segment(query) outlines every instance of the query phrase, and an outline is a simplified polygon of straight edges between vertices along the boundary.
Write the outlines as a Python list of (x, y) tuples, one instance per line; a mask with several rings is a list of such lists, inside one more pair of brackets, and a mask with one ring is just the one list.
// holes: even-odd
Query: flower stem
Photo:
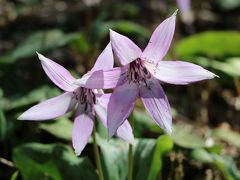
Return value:
[[(129, 144), (128, 160), (128, 180), (132, 180), (133, 178), (133, 148), (132, 144)], [(132, 127), (133, 131), (134, 131), (134, 123), (133, 112), (129, 118), (129, 122)]]
[(95, 158), (98, 172), (99, 180), (104, 180), (103, 172), (102, 169), (101, 165), (100, 156), (97, 144), (96, 137), (96, 128), (94, 124), (93, 131), (93, 135), (92, 133), (93, 139), (93, 145)]

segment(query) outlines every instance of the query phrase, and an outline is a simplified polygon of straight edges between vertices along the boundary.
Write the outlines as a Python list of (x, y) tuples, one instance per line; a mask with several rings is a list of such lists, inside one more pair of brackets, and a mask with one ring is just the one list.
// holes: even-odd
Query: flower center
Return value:
[(149, 71), (147, 70), (142, 61), (140, 58), (139, 58), (134, 61), (130, 63), (127, 77), (128, 77), (129, 82), (142, 83), (146, 84), (146, 80), (151, 78), (151, 75)]
[(76, 100), (78, 100), (80, 104), (82, 104), (84, 106), (84, 110), (87, 111), (92, 111), (92, 105), (95, 104), (96, 104), (96, 97), (93, 91), (91, 90), (93, 89), (82, 88), (84, 87), (80, 87), (73, 92), (75, 96)]

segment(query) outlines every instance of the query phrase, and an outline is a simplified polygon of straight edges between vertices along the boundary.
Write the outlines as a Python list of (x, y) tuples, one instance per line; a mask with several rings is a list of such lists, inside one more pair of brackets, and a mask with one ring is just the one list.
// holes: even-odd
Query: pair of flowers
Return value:
[[(172, 132), (172, 118), (170, 106), (166, 96), (158, 80), (162, 82), (173, 84), (186, 84), (206, 79), (214, 78), (214, 74), (197, 65), (180, 61), (162, 61), (168, 50), (174, 34), (176, 17), (176, 11), (172, 16), (163, 21), (156, 29), (153, 33), (147, 46), (143, 51), (128, 38), (114, 31), (110, 30), (110, 42), (98, 58), (93, 68), (81, 78), (76, 80), (65, 68), (40, 54), (38, 55), (44, 70), (50, 79), (60, 88), (66, 92), (61, 95), (53, 98), (32, 107), (21, 115), (18, 119), (27, 120), (44, 120), (53, 119), (73, 110), (77, 105), (72, 134), (72, 141), (76, 154), (80, 154), (86, 145), (93, 129), (95, 116), (96, 114), (105, 127), (108, 128), (109, 138), (115, 134), (129, 143), (133, 143), (134, 139), (131, 127), (127, 119), (134, 108), (135, 103), (138, 97), (140, 97), (146, 109), (156, 123), (168, 133)], [(114, 61), (113, 54), (118, 58), (122, 66), (113, 68)], [(114, 89), (112, 94), (104, 94), (103, 89)]]

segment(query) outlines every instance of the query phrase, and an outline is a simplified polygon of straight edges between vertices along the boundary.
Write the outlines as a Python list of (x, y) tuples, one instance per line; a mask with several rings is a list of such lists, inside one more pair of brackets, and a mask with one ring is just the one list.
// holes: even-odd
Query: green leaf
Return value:
[(84, 157), (79, 158), (73, 153), (72, 149), (67, 146), (59, 144), (51, 144), (27, 143), (29, 144), (24, 144), (14, 149), (13, 155), (13, 159), (21, 174), (24, 180), (31, 180), (34, 176), (34, 179), (38, 180), (47, 179), (62, 180), (66, 179), (77, 180), (94, 179), (92, 180), (98, 179), (94, 168), (87, 158), (82, 158)]
[(191, 148), (189, 149), (195, 148), (199, 148), (206, 147), (205, 141), (200, 137), (195, 134), (188, 132), (181, 127), (175, 126), (173, 126), (173, 131), (172, 136), (174, 143), (178, 145), (179, 146), (186, 148)]
[(157, 179), (157, 177), (162, 168), (163, 163), (162, 161), (162, 157), (167, 153), (171, 151), (173, 147), (173, 140), (167, 135), (161, 135), (157, 140), (156, 146), (154, 151), (153, 154), (152, 160), (148, 176), (148, 178), (146, 179), (150, 180)]
[(72, 47), (78, 51), (78, 52), (82, 54), (86, 54), (90, 52), (91, 46), (86, 37), (87, 35), (84, 33), (77, 33), (75, 37), (71, 42), (72, 43), (70, 43)]
[(125, 180), (127, 177), (127, 158), (128, 148), (128, 144), (123, 142), (123, 141), (116, 139), (118, 140), (112, 140), (112, 139), (108, 141), (107, 140), (102, 138), (99, 136), (97, 136), (97, 141), (100, 147), (101, 151), (101, 155), (102, 165), (104, 173), (105, 179), (108, 180), (116, 179), (119, 180)]
[(238, 0), (215, 0), (215, 4), (216, 2), (222, 9), (226, 10), (230, 10), (235, 9), (239, 7), (240, 7), (240, 1)]
[(38, 102), (49, 98), (57, 95), (60, 93), (59, 89), (55, 88), (52, 88), (48, 86), (42, 86), (32, 91), (26, 95), (22, 97), (23, 96), (17, 96), (11, 97), (7, 99), (5, 99), (5, 110), (10, 110), (18, 108), (25, 106), (27, 106)]
[[(134, 179), (144, 180), (147, 179), (156, 179), (162, 167), (162, 158), (165, 154), (171, 150), (173, 146), (173, 142), (169, 136), (163, 135), (158, 138), (157, 140), (153, 139), (136, 139), (135, 144), (133, 148), (134, 160), (134, 168), (133, 173)], [(107, 141), (99, 137), (98, 138), (98, 142), (101, 150), (102, 156), (102, 161), (104, 169), (105, 179), (120, 179), (125, 180), (127, 177), (128, 168), (127, 166), (128, 148), (128, 144), (120, 140), (114, 140)]]
[(3, 94), (3, 92), (0, 88), (0, 141), (3, 141), (5, 138), (7, 130), (7, 124), (3, 110), (3, 106), (2, 102), (3, 102), (2, 98)]
[(214, 129), (212, 132), (212, 136), (216, 138), (220, 139), (227, 142), (228, 143), (237, 147), (240, 148), (240, 134), (229, 129), (217, 128), (219, 129)]
[(223, 62), (213, 61), (212, 65), (212, 69), (213, 68), (217, 70), (221, 71), (228, 75), (232, 77), (239, 77), (240, 75), (240, 70), (239, 72), (240, 66), (240, 58), (228, 58), (230, 59), (226, 59), (225, 62)]
[(240, 172), (237, 168), (232, 158), (230, 157), (225, 156), (212, 153), (209, 152), (204, 149), (196, 149), (192, 151), (191, 156), (195, 159), (203, 163), (211, 164), (212, 165), (219, 169), (222, 172), (226, 179), (232, 180), (239, 179), (240, 179)]
[(16, 171), (12, 174), (11, 179), (12, 180), (17, 180), (19, 173), (19, 171)]
[(71, 121), (69, 119), (65, 118), (60, 118), (56, 120), (49, 123), (41, 123), (40, 128), (59, 138), (70, 141), (72, 138), (72, 131), (73, 125)]
[(191, 59), (188, 59), (188, 61), (198, 64), (206, 68), (210, 68), (215, 70), (220, 71), (226, 74), (231, 77), (239, 77), (240, 75), (240, 70), (239, 72), (240, 66), (240, 58), (238, 57), (229, 58), (221, 62), (221, 61), (211, 59), (203, 57), (195, 57)]
[[(148, 131), (160, 134), (165, 132), (155, 123), (154, 122), (150, 116), (146, 111), (141, 110), (137, 108), (136, 107), (133, 113), (134, 119), (136, 120), (134, 133), (136, 137), (141, 137), (141, 135)], [(177, 114), (177, 113), (176, 109), (172, 108), (171, 109), (174, 118)]]
[(184, 59), (186, 59), (193, 56), (199, 55), (207, 57), (216, 58), (228, 56), (240, 56), (239, 46), (240, 38), (240, 34), (239, 32), (231, 31), (209, 31), (197, 34), (196, 34), (183, 39), (175, 45), (175, 50), (179, 58)]
[(42, 52), (66, 45), (69, 42), (75, 38), (75, 34), (64, 34), (62, 31), (58, 30), (49, 30), (47, 31), (41, 31), (34, 33), (30, 35), (12, 51), (0, 57), (0, 63), (12, 63), (16, 60), (20, 58), (24, 58), (36, 55), (36, 51)]

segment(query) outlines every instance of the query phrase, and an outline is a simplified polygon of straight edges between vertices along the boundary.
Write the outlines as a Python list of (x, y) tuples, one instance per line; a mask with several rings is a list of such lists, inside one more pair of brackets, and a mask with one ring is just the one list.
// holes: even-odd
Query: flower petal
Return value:
[(75, 81), (75, 84), (80, 86), (83, 87), (93, 89), (107, 89), (114, 88), (118, 85), (122, 84), (124, 81), (125, 77), (124, 75), (127, 69), (124, 67), (120, 67), (122, 68), (116, 67), (118, 68), (114, 68), (107, 70), (102, 70), (90, 72), (84, 75), (82, 78)]
[(110, 42), (99, 56), (95, 63), (95, 64), (91, 71), (93, 72), (94, 71), (101, 70), (105, 70), (113, 68), (114, 62), (114, 60), (112, 50)]
[(74, 84), (73, 84), (76, 79), (70, 74), (68, 70), (67, 70), (63, 67), (55, 62), (49, 59), (38, 53), (37, 53), (42, 65), (45, 72), (52, 81), (60, 88), (66, 91), (70, 91), (69, 92), (73, 91), (78, 87)]
[(172, 16), (163, 21), (155, 30), (153, 33), (147, 46), (143, 52), (140, 58), (149, 62), (157, 64), (167, 53), (171, 43), (175, 29), (176, 11)]
[(118, 129), (116, 135), (122, 139), (130, 144), (134, 144), (134, 137), (131, 125), (130, 124), (127, 119)]
[[(95, 111), (98, 116), (100, 120), (107, 129), (107, 107), (109, 100), (111, 94), (104, 94), (97, 98), (97, 104), (94, 105), (94, 107)], [(116, 135), (125, 141), (131, 144), (135, 143), (134, 142), (134, 138), (133, 134), (132, 129), (128, 121), (124, 121), (124, 122), (118, 129)]]
[(110, 37), (111, 43), (113, 50), (114, 54), (118, 57), (119, 60), (122, 65), (126, 65), (135, 60), (140, 56), (142, 52), (141, 50), (135, 43), (125, 36), (118, 33), (112, 30), (110, 30)]
[(146, 109), (149, 113), (155, 122), (168, 133), (171, 134), (172, 128), (172, 118), (171, 109), (169, 103), (165, 94), (162, 88), (159, 83), (155, 80), (150, 82), (149, 87), (143, 86), (140, 87), (140, 95), (143, 103)]
[(80, 155), (82, 151), (85, 147), (92, 133), (93, 128), (94, 124), (94, 119), (93, 115), (82, 113), (81, 108), (78, 108), (78, 109), (75, 116), (73, 128), (72, 133), (72, 141), (74, 150), (77, 155)]
[(180, 61), (162, 61), (158, 63), (158, 66), (155, 66), (149, 63), (144, 62), (147, 68), (153, 75), (155, 77), (161, 81), (172, 84), (175, 84), (182, 85), (207, 79), (211, 79), (215, 77), (216, 77), (216, 75), (199, 66), (191, 63)]
[(124, 124), (123, 123), (128, 117), (132, 111), (134, 107), (136, 101), (139, 95), (139, 88), (137, 84), (133, 83), (129, 84), (130, 83), (126, 83), (114, 89), (109, 101), (107, 115), (107, 125), (109, 133), (109, 137), (112, 137), (116, 132), (120, 125)]
[(17, 118), (20, 120), (46, 120), (53, 119), (57, 117), (61, 116), (70, 111), (73, 109), (77, 102), (72, 92), (66, 92), (59, 96), (49, 99), (38, 104), (32, 107), (26, 111), (19, 117)]

